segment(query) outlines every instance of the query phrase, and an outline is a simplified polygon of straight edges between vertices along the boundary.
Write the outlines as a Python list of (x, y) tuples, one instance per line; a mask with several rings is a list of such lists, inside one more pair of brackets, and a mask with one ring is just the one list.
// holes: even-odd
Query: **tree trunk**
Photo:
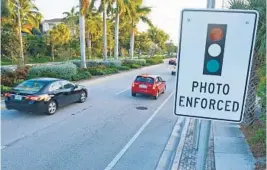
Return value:
[(81, 62), (81, 68), (86, 68), (86, 62), (85, 47), (85, 18), (84, 16), (80, 14), (79, 18), (80, 30), (80, 46)]
[(89, 32), (87, 35), (87, 40), (88, 54), (90, 60), (91, 58), (91, 54), (92, 44), (91, 35)]
[(130, 56), (133, 60), (134, 54), (134, 30), (133, 25), (131, 29), (130, 42)]
[(21, 24), (20, 9), (18, 9), (18, 15), (17, 15), (18, 17), (19, 31), (20, 48), (20, 56), (18, 64), (18, 67), (24, 67), (25, 65), (24, 59), (23, 44), (22, 33), (21, 28), (22, 30), (21, 26), (22, 28)]
[(119, 10), (117, 5), (117, 9), (115, 21), (115, 36), (114, 40), (115, 40), (114, 52), (114, 56), (115, 60), (118, 60), (119, 48)]
[(54, 45), (51, 45), (51, 50), (52, 60), (54, 63)]
[(104, 61), (108, 60), (107, 59), (107, 33), (106, 18), (106, 5), (104, 5), (103, 18), (103, 51)]

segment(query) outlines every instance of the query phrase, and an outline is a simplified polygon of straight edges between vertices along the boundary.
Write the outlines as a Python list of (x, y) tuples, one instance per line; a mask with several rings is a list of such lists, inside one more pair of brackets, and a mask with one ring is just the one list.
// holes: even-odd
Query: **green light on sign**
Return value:
[(208, 72), (214, 73), (218, 71), (219, 69), (219, 62), (218, 61), (213, 59), (213, 60), (208, 61), (207, 64), (207, 68)]

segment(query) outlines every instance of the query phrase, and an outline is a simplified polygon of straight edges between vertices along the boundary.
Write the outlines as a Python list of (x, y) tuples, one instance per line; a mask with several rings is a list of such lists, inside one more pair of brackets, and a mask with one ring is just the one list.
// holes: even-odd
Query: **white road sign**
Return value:
[(254, 47), (257, 23), (258, 23), (258, 14), (256, 11), (240, 10), (231, 10), (183, 9), (181, 17), (179, 52), (177, 56), (177, 77), (175, 103), (174, 113), (177, 115), (226, 121), (241, 122), (245, 107), (246, 95), (248, 87), (250, 70), (251, 66)]

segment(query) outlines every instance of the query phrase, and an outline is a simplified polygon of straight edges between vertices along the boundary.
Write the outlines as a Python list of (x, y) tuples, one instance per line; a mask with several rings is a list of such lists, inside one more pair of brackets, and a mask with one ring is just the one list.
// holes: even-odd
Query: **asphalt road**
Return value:
[[(171, 75), (170, 67), (167, 63), (159, 65), (112, 76), (82, 83), (88, 87), (89, 93), (89, 98), (84, 104), (75, 104), (62, 108), (54, 115), (50, 116), (41, 114), (23, 113), (3, 109), (1, 115), (1, 132), (2, 136), (1, 145), (2, 163), (1, 168), (11, 170), (92, 170), (114, 169), (119, 170), (151, 170), (155, 168), (164, 149), (174, 126), (178, 118), (172, 114), (174, 98), (175, 77)], [(143, 96), (131, 97), (130, 88), (133, 80), (138, 73), (160, 74), (167, 83), (167, 91), (156, 100), (152, 98)], [(147, 107), (147, 110), (136, 110), (140, 106)]]

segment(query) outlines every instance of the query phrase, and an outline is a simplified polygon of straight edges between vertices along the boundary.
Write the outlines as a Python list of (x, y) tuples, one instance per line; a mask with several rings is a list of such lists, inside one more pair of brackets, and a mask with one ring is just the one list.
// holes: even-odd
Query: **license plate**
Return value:
[(22, 100), (22, 96), (18, 95), (15, 95), (14, 98), (16, 100)]
[(139, 85), (139, 88), (147, 88), (147, 86), (145, 85)]

